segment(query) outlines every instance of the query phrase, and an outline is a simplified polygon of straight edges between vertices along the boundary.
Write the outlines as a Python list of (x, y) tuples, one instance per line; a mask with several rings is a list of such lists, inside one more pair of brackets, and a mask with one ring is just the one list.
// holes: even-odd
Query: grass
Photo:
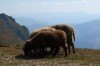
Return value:
[(72, 53), (66, 57), (64, 57), (64, 52), (60, 52), (56, 57), (47, 56), (44, 58), (33, 58), (35, 57), (31, 58), (32, 57), (28, 58), (25, 58), (23, 55), (22, 46), (13, 46), (11, 47), (0, 47), (0, 66), (34, 66), (32, 65), (37, 66), (100, 66), (100, 50), (85, 49), (79, 48), (76, 49), (76, 53), (74, 54)]

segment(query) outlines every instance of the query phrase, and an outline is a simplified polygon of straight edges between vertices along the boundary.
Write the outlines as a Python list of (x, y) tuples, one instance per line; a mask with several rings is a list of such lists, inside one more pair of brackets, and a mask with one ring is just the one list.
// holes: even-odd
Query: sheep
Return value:
[(42, 31), (54, 31), (56, 29), (49, 27), (44, 27), (33, 31), (29, 37), (28, 39), (29, 39), (33, 38), (36, 34)]
[(57, 30), (62, 30), (67, 34), (66, 38), (67, 36), (67, 41), (68, 49), (68, 53), (70, 53), (70, 48), (71, 46), (74, 54), (75, 52), (75, 46), (74, 48), (75, 36), (74, 29), (70, 26), (63, 24), (57, 24), (59, 25), (49, 26), (50, 27), (51, 27)]
[(43, 54), (45, 54), (44, 51), (45, 53), (45, 48), (50, 47), (51, 48), (51, 52), (53, 57), (59, 52), (59, 48), (62, 47), (65, 53), (65, 58), (67, 56), (67, 52), (66, 41), (67, 37), (66, 39), (67, 34), (63, 31), (61, 30), (56, 30), (52, 31), (42, 31), (37, 34), (32, 38), (27, 41), (24, 46), (23, 49), (25, 55), (28, 56), (28, 53), (33, 50), (34, 51), (39, 50), (37, 49), (42, 50)]

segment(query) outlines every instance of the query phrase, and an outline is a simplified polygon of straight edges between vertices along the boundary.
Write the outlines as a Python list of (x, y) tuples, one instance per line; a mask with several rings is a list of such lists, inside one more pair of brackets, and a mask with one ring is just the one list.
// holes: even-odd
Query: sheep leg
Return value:
[(54, 58), (59, 51), (59, 47), (57, 47), (54, 52), (53, 56)]
[(45, 48), (42, 48), (42, 52), (41, 56), (44, 57), (45, 55)]
[(68, 42), (68, 53), (70, 53), (70, 42)]
[(75, 52), (74, 43), (72, 42), (71, 44), (73, 52), (74, 54)]
[(62, 46), (65, 53), (65, 58), (67, 55), (67, 47), (66, 46)]

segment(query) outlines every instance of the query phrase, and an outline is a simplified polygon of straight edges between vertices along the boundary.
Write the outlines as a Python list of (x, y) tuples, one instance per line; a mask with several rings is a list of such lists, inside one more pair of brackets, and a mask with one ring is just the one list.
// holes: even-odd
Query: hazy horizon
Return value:
[(49, 0), (51, 1), (47, 0), (29, 0), (31, 1), (27, 0), (15, 0), (17, 1), (13, 0), (8, 0), (10, 1), (6, 0), (0, 0), (0, 9), (1, 7), (0, 13), (5, 12), (3, 13), (12, 14), (26, 14), (35, 13), (39, 13), (43, 12), (41, 13), (50, 12), (84, 12), (94, 14), (100, 14), (100, 8), (99, 10), (100, 6), (100, 0)]
[(6, 0), (0, 0), (0, 13), (6, 13), (8, 15), (15, 17), (26, 17), (31, 18), (35, 20), (38, 20), (44, 22), (57, 22), (72, 23), (76, 24), (90, 21), (94, 19), (100, 19), (100, 16), (98, 16), (100, 13), (100, 1), (98, 0), (29, 0), (31, 1), (27, 0), (8, 0), (10, 1)]

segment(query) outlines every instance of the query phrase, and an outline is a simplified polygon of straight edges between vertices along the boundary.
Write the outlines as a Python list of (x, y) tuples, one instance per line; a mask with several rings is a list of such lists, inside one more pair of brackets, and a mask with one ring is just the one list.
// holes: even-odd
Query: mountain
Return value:
[(95, 19), (99, 19), (100, 18), (100, 14), (94, 14), (83, 12), (43, 12), (45, 13), (41, 12), (43, 13), (37, 13), (25, 14), (21, 14), (13, 15), (11, 16), (18, 17), (26, 17), (31, 18), (37, 20), (41, 22), (46, 22), (54, 24), (63, 23), (67, 24), (65, 23), (70, 24), (77, 24), (87, 22)]
[[(99, 37), (100, 32), (99, 28), (100, 29), (99, 25), (100, 27), (100, 19), (96, 19), (94, 20), (82, 23), (80, 21), (80, 24), (78, 24), (72, 25), (75, 27), (76, 39), (76, 44), (75, 42), (76, 45), (74, 46), (78, 47), (87, 48), (96, 49), (100, 49), (100, 40), (99, 42), (100, 38), (100, 35)], [(26, 18), (27, 19), (26, 21), (25, 18), (19, 20), (22, 20), (23, 24), (24, 22), (28, 25), (27, 23), (31, 24), (30, 23), (32, 24), (29, 26), (27, 26), (31, 34), (32, 31), (37, 29), (40, 28), (47, 26), (48, 26), (60, 23), (61, 22), (53, 22), (55, 23), (51, 22), (52, 23), (48, 22), (43, 22), (32, 19)], [(69, 24), (67, 22), (63, 24)], [(54, 17), (53, 15), (52, 19)], [(55, 20), (57, 20), (56, 18)], [(62, 21), (61, 23), (63, 23)]]
[(32, 19), (33, 18), (21, 17), (22, 18), (15, 17), (17, 23), (19, 23), (21, 25), (29, 26), (34, 24), (35, 23), (41, 22), (40, 21)]
[(3, 13), (1, 14), (0, 15), (0, 44), (17, 44), (26, 40), (29, 34), (29, 33), (28, 29), (24, 26), (22, 26), (17, 23), (16, 22), (14, 18)]
[(88, 22), (76, 25), (75, 27), (76, 35), (76, 43), (77, 47), (87, 48), (96, 49), (100, 49), (100, 19), (98, 19)]
[(43, 22), (39, 22), (41, 23), (35, 23), (32, 25), (28, 26), (28, 28), (30, 32), (30, 33), (35, 30), (41, 28), (46, 27), (54, 24)]
[(21, 24), (19, 25), (24, 25), (28, 28), (30, 33), (34, 30), (47, 26), (54, 25), (52, 23), (44, 22), (43, 22), (29, 18), (25, 17), (21, 17), (23, 18), (15, 18), (17, 23)]

